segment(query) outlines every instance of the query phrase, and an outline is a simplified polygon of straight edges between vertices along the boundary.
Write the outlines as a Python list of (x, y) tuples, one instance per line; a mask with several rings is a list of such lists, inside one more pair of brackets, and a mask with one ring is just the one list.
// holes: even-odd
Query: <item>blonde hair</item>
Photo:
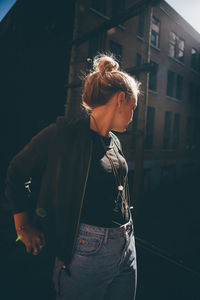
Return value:
[(113, 95), (118, 92), (124, 91), (126, 96), (126, 100), (129, 101), (131, 96), (137, 97), (140, 92), (139, 88), (141, 83), (124, 71), (119, 70), (119, 64), (111, 53), (111, 55), (101, 53), (94, 57), (93, 64), (93, 70), (86, 76), (82, 94), (82, 105), (87, 109), (91, 110), (96, 107), (106, 104)]

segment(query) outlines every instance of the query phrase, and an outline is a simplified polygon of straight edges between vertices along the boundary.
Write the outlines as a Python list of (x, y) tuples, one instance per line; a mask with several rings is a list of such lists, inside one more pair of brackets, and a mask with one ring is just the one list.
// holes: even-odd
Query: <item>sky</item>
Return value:
[[(200, 20), (199, 16), (200, 12), (200, 0), (166, 0), (166, 2), (170, 4), (180, 15), (200, 33)], [(16, 1), (17, 0), (0, 0), (0, 22), (2, 19), (13, 5)]]
[(17, 0), (0, 0), (0, 22), (6, 14), (10, 9), (16, 1)]
[(194, 29), (200, 33), (200, 16), (199, 18), (200, 12), (200, 0), (166, 0), (167, 3), (171, 6), (188, 22)]

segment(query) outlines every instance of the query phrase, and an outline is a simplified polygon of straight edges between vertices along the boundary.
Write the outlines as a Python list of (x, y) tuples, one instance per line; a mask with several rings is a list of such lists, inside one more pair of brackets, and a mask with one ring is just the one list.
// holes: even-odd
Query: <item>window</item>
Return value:
[(93, 59), (96, 54), (97, 56), (98, 51), (103, 51), (105, 48), (105, 32), (102, 32), (100, 33), (92, 38), (92, 39), (89, 40), (89, 49), (88, 54), (89, 58)]
[(172, 97), (174, 97), (179, 100), (182, 100), (183, 90), (183, 77), (179, 75), (177, 75), (176, 80), (176, 91), (174, 91), (175, 81), (175, 73), (173, 71), (169, 70), (168, 69), (167, 82), (167, 90), (166, 92), (167, 96)]
[(164, 130), (163, 143), (163, 149), (168, 150), (170, 146), (170, 139), (171, 123), (171, 112), (165, 112)]
[(152, 20), (152, 24), (151, 39), (151, 44), (156, 47), (159, 48), (160, 44), (160, 22), (157, 18), (153, 17)]
[(142, 39), (144, 36), (144, 28), (145, 14), (143, 10), (139, 15), (138, 18), (138, 33), (137, 31), (138, 37), (139, 35)]
[(197, 69), (197, 50), (193, 48), (192, 47), (191, 56), (191, 68), (196, 69)]
[(200, 108), (200, 86), (197, 86), (197, 94), (196, 105), (199, 110)]
[(138, 115), (139, 107), (138, 104), (134, 110), (133, 115), (132, 127), (134, 131), (136, 131), (138, 126)]
[(178, 60), (181, 62), (184, 62), (184, 52), (185, 48), (184, 44), (185, 44), (184, 40), (177, 36), (175, 33), (171, 32), (170, 33), (169, 53), (169, 56)]
[(198, 59), (198, 70), (200, 73), (200, 54), (199, 52)]
[(183, 83), (183, 77), (179, 75), (177, 75), (176, 86), (176, 97), (178, 100), (182, 100)]
[(188, 91), (188, 101), (191, 105), (192, 104), (194, 103), (195, 93), (194, 94), (195, 87), (193, 82), (191, 82), (193, 81), (189, 82)]
[(115, 15), (119, 14), (124, 10), (125, 6), (125, 0), (112, 0), (112, 15)]
[(154, 66), (153, 70), (150, 71), (149, 76), (149, 89), (155, 91), (157, 90), (156, 85), (157, 87), (157, 74), (158, 64), (154, 63), (156, 62), (151, 61), (154, 65)]
[(136, 66), (142, 65), (141, 64), (142, 57), (141, 54), (137, 53), (136, 54)]
[(162, 167), (161, 170), (161, 175), (160, 179), (161, 181), (161, 185), (167, 185), (171, 184), (175, 181), (176, 177), (176, 167), (174, 166), (165, 166), (167, 167)]
[(111, 40), (110, 43), (110, 48), (111, 54), (112, 52), (118, 61), (120, 65), (121, 64), (122, 54), (122, 46), (119, 44)]
[(191, 81), (189, 84), (189, 91), (188, 89), (189, 93), (188, 98), (189, 99), (189, 103), (194, 104), (195, 102), (195, 98), (196, 94), (195, 96), (196, 92), (195, 94), (196, 85)]
[(194, 85), (194, 96), (193, 94), (194, 100), (193, 98), (194, 105), (198, 107), (199, 97), (199, 85), (195, 84)]
[(188, 91), (188, 102), (191, 104), (193, 104), (197, 106), (198, 107), (199, 107), (200, 99), (200, 90), (199, 85), (194, 83), (194, 82), (190, 81), (192, 82), (189, 82)]
[(148, 168), (147, 170), (145, 167), (143, 175), (143, 191), (146, 195), (147, 194), (150, 192), (151, 192), (152, 188), (152, 169)]
[(173, 136), (172, 147), (174, 150), (178, 149), (179, 143), (179, 139), (180, 123), (180, 116), (179, 114), (175, 114), (174, 116), (173, 131)]
[(200, 140), (200, 133), (199, 135), (200, 127), (199, 120), (200, 119), (196, 118), (194, 120), (194, 128), (193, 132), (195, 133), (193, 133), (194, 139), (194, 148), (195, 150), (199, 150), (200, 148), (199, 149), (200, 142), (199, 144)]
[(129, 187), (130, 201), (131, 206), (133, 206), (134, 208), (135, 203), (135, 199), (133, 199), (133, 194), (134, 196), (133, 190), (134, 174), (134, 170), (130, 169), (129, 168), (128, 175), (128, 183)]
[(178, 48), (177, 57), (176, 57), (179, 61), (184, 62), (184, 40), (180, 39), (178, 41)]
[(174, 57), (175, 59), (176, 55), (176, 35), (172, 32), (170, 32), (170, 38), (169, 51), (169, 55), (170, 57)]
[(133, 119), (131, 123), (132, 129), (134, 133), (132, 137), (131, 149), (134, 150), (135, 150), (136, 144), (136, 133), (138, 126), (138, 115), (139, 107), (138, 104), (134, 111), (133, 115)]
[[(137, 53), (136, 54), (136, 66), (140, 66), (142, 62), (142, 58), (141, 54)], [(139, 80), (140, 76), (140, 71), (138, 71), (134, 72), (135, 79), (136, 78), (139, 82), (140, 78)]]
[(173, 97), (174, 83), (174, 72), (173, 72), (170, 70), (168, 70), (167, 83), (167, 96)]
[(93, 8), (99, 12), (103, 14), (106, 14), (106, 0), (99, 0), (101, 1), (97, 0), (92, 0), (92, 8)]
[(152, 149), (153, 145), (154, 128), (155, 111), (155, 108), (149, 106), (147, 112), (147, 119), (146, 128), (145, 143), (144, 145), (145, 149)]
[(199, 117), (195, 119), (195, 132), (194, 136), (195, 142), (194, 142), (196, 147), (196, 151), (197, 149), (199, 153), (200, 147), (200, 133), (199, 135), (200, 129), (200, 119)]
[(186, 151), (187, 151), (191, 150), (192, 144), (192, 117), (189, 116), (187, 119), (186, 126), (186, 132), (185, 141), (185, 145)]
[(191, 67), (192, 69), (198, 71), (196, 72), (200, 72), (200, 52), (199, 54), (195, 48), (192, 48), (191, 53)]

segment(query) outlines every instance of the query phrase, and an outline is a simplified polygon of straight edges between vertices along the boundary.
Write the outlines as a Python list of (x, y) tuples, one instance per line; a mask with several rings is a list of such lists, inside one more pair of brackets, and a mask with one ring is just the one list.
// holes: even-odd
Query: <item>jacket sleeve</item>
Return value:
[(29, 143), (25, 145), (25, 147), (13, 157), (8, 166), (6, 175), (5, 188), (5, 195), (9, 202), (10, 202), (11, 210), (13, 214), (28, 210), (27, 193), (25, 187), (25, 182), (29, 180), (35, 174), (41, 174), (41, 173), (46, 165), (48, 157), (48, 150), (50, 146), (54, 136), (56, 129), (56, 123), (53, 123), (43, 129), (31, 139)]

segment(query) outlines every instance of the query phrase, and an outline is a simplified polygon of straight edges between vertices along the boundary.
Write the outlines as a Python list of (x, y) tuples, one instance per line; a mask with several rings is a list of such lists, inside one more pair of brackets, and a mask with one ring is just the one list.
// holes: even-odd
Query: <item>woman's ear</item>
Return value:
[(125, 100), (125, 92), (121, 91), (122, 92), (119, 92), (117, 96), (117, 100), (119, 108), (120, 108), (123, 103)]

